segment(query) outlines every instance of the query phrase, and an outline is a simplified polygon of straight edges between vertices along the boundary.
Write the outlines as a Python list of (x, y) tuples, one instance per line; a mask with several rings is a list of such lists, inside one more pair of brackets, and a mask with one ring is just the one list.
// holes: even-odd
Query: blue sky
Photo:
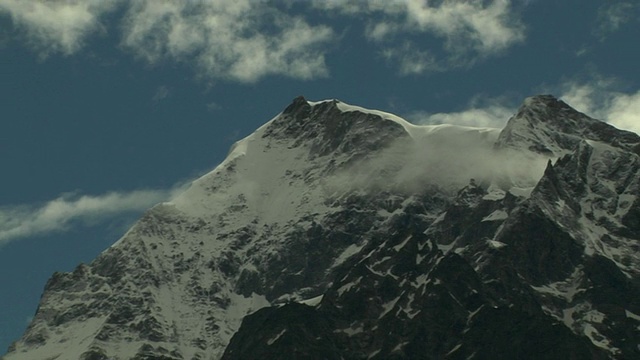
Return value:
[(640, 134), (640, 7), (636, 1), (546, 0), (427, 1), (423, 0), (315, 1), (221, 0), (181, 2), (156, 0), (116, 1), (58, 1), (0, 0), (0, 271), (0, 353), (23, 332), (36, 307), (44, 285), (54, 271), (70, 271), (81, 262), (88, 262), (120, 237), (145, 209), (172, 196), (197, 176), (215, 167), (225, 156), (230, 146), (284, 109), (295, 96), (302, 95), (313, 101), (335, 97), (348, 103), (395, 113), (413, 122), (426, 124), (449, 123), (472, 126), (502, 127), (525, 96), (550, 92), (587, 114)]

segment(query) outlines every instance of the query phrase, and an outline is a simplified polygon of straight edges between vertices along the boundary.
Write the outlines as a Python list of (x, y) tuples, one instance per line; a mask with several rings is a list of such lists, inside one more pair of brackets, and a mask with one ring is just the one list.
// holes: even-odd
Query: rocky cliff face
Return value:
[[(309, 102), (299, 97), (277, 117), (234, 146), (225, 162), (197, 181), (181, 196), (151, 209), (123, 238), (88, 265), (80, 265), (73, 273), (55, 273), (47, 284), (37, 313), (22, 339), (16, 342), (3, 359), (431, 359), (435, 358), (468, 359), (628, 359), (640, 356), (640, 224), (638, 136), (587, 117), (548, 95), (529, 98), (502, 131), (444, 126), (417, 127), (389, 114), (357, 108), (337, 101)], [(523, 164), (528, 171), (513, 171)]]

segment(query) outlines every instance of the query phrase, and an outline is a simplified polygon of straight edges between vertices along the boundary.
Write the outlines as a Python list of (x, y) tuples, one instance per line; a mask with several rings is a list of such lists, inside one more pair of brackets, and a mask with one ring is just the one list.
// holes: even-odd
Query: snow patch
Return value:
[(264, 296), (253, 293), (250, 297), (245, 297), (239, 294), (231, 293), (229, 297), (230, 301), (230, 304), (225, 311), (226, 316), (223, 322), (217, 323), (220, 325), (227, 325), (222, 327), (220, 333), (225, 333), (228, 337), (226, 343), (228, 343), (233, 335), (238, 329), (243, 318), (248, 315), (260, 309), (271, 305), (269, 301)]
[(496, 210), (490, 214), (482, 219), (481, 221), (483, 222), (488, 221), (499, 221), (504, 220), (508, 218), (508, 213), (503, 210)]
[(540, 286), (530, 286), (537, 292), (550, 295), (557, 298), (564, 299), (567, 303), (571, 303), (576, 295), (585, 291), (585, 289), (580, 287), (582, 280), (584, 274), (580, 268), (576, 268), (568, 278), (564, 280)]
[(500, 249), (508, 245), (499, 241), (493, 240), (487, 240), (488, 245), (492, 248), (496, 249)]
[(370, 359), (374, 358), (377, 354), (381, 352), (381, 350), (379, 349), (374, 351), (369, 354), (368, 359)]
[(504, 190), (494, 187), (490, 187), (488, 190), (487, 194), (483, 196), (483, 200), (495, 201), (502, 200), (506, 196), (506, 192)]
[(360, 251), (364, 246), (364, 244), (359, 245), (357, 244), (351, 244), (338, 256), (331, 267), (332, 268), (338, 266), (351, 257), (356, 254), (360, 252)]
[(382, 305), (383, 309), (383, 310), (379, 317), (377, 318), (381, 319), (395, 307), (400, 298), (400, 296), (399, 296), (394, 299)]
[(463, 344), (457, 344), (457, 345), (445, 355), (446, 356), (452, 355), (454, 353), (458, 350), (459, 350), (462, 345)]
[(455, 240), (448, 244), (444, 244), (436, 243), (438, 250), (440, 250), (443, 254), (447, 254), (449, 252), (454, 248), (456, 242)]
[(282, 331), (277, 334), (272, 338), (267, 341), (267, 345), (270, 346), (274, 344), (274, 343), (288, 330), (284, 329)]
[(396, 345), (391, 351), (391, 353), (398, 352), (402, 350), (409, 342), (407, 341), (405, 342), (401, 342)]
[(347, 292), (352, 288), (358, 284), (362, 279), (362, 277), (358, 277), (355, 282), (348, 283), (343, 285), (337, 290), (338, 296), (342, 296), (345, 292)]
[[(445, 219), (447, 212), (445, 211), (438, 215), (438, 217), (432, 222), (432, 226), (441, 222)], [(426, 229), (425, 232), (427, 231)]]
[(300, 304), (303, 304), (308, 306), (315, 307), (319, 305), (322, 300), (324, 296), (324, 294), (305, 300), (299, 301)]
[(633, 319), (637, 321), (640, 321), (640, 315), (635, 314), (628, 310), (625, 310), (626, 317), (629, 318)]
[(397, 252), (401, 250), (408, 242), (412, 237), (413, 236), (408, 236), (403, 242), (393, 247), (393, 249)]
[(599, 332), (594, 326), (590, 324), (586, 324), (584, 328), (583, 332), (591, 341), (595, 345), (614, 354), (618, 353), (619, 349), (612, 347), (609, 339), (605, 337), (601, 334)]
[(356, 328), (350, 327), (343, 329), (339, 329), (334, 331), (334, 332), (339, 333), (343, 333), (350, 337), (364, 332), (364, 330), (362, 326), (360, 326)]
[[(579, 306), (574, 306), (562, 310), (562, 315), (561, 319), (565, 326), (573, 330), (575, 321), (574, 314), (581, 307)], [(550, 313), (554, 312), (552, 310), (548, 308), (544, 311)]]

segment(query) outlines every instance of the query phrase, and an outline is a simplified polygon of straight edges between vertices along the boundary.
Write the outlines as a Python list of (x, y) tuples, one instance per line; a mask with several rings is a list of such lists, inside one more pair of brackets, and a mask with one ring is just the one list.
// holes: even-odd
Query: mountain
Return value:
[(457, 359), (623, 359), (640, 358), (640, 174), (639, 137), (579, 113), (558, 99), (545, 95), (528, 98), (502, 130), (450, 126), (415, 126), (391, 114), (352, 106), (336, 100), (310, 102), (299, 96), (282, 112), (251, 135), (235, 144), (224, 162), (191, 185), (181, 196), (151, 208), (121, 239), (89, 264), (80, 264), (72, 273), (55, 273), (47, 283), (37, 312), (23, 337), (12, 345), (3, 360), (74, 359)]

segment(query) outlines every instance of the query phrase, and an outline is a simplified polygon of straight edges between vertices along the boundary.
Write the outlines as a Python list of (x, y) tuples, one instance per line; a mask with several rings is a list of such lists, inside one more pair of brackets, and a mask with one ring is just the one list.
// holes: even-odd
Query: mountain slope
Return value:
[(638, 253), (640, 226), (638, 137), (591, 119), (549, 96), (530, 97), (503, 130), (440, 126), (414, 126), (391, 114), (359, 108), (337, 101), (309, 102), (301, 97), (253, 134), (235, 144), (226, 160), (172, 201), (154, 206), (120, 240), (91, 263), (68, 273), (55, 273), (47, 284), (36, 315), (22, 339), (16, 342), (4, 359), (213, 359), (316, 358), (320, 359), (521, 358), (632, 358), (638, 354), (640, 314), (638, 306), (640, 259)]

